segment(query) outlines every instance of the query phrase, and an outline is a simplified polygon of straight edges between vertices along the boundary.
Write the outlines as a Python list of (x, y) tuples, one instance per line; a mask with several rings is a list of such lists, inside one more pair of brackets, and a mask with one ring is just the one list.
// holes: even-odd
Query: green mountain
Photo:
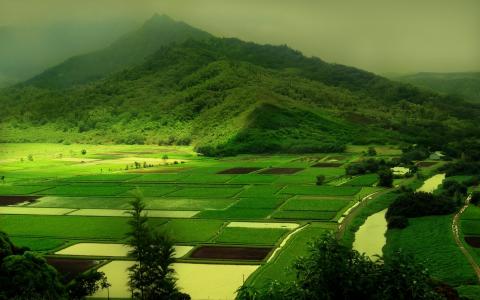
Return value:
[(49, 88), (30, 82), (0, 92), (0, 100), (6, 109), (0, 111), (0, 141), (34, 141), (115, 143), (194, 144), (200, 152), (209, 155), (223, 154), (281, 152), (329, 152), (342, 150), (347, 143), (395, 143), (402, 142), (419, 143), (438, 148), (451, 141), (480, 136), (475, 124), (480, 119), (480, 107), (458, 99), (420, 90), (412, 86), (394, 82), (374, 74), (350, 67), (327, 63), (317, 58), (310, 58), (285, 46), (260, 45), (235, 39), (210, 38), (206, 39), (189, 39), (181, 43), (172, 43), (164, 46), (140, 63), (81, 86), (73, 86), (62, 90), (56, 89), (55, 76), (51, 77)]
[(397, 80), (401, 82), (409, 83), (419, 87), (429, 89), (444, 94), (455, 95), (463, 98), (468, 101), (480, 103), (480, 72), (441, 73), (435, 73), (423, 72), (414, 74), (394, 77), (392, 77), (393, 80)]
[(180, 43), (191, 38), (196, 38), (200, 39), (212, 37), (208, 33), (192, 27), (182, 22), (178, 22), (165, 15), (153, 15), (141, 28), (122, 37), (108, 47), (99, 51), (83, 55), (73, 57), (58, 65), (49, 69), (27, 81), (26, 84), (45, 88), (66, 88), (91, 82), (105, 77), (110, 74), (141, 63), (150, 55), (157, 51), (161, 46), (173, 43)]

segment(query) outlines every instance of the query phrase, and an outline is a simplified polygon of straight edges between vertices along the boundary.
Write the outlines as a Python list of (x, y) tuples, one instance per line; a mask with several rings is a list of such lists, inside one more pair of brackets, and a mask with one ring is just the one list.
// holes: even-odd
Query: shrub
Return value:
[(316, 177), (316, 185), (322, 185), (324, 182), (326, 177), (323, 175), (319, 175), (317, 176)]
[(479, 206), (480, 202), (480, 192), (478, 191), (476, 191), (472, 193), (470, 201), (473, 204)]
[(407, 218), (404, 216), (393, 216), (387, 219), (388, 225), (388, 229), (392, 229), (396, 228), (401, 229), (406, 228), (409, 224), (408, 218)]
[(454, 180), (445, 180), (442, 185), (444, 194), (449, 196), (453, 196), (457, 194), (464, 195), (466, 195), (468, 189), (465, 185)]
[(432, 215), (443, 215), (455, 212), (458, 207), (458, 202), (454, 199), (443, 194), (437, 195), (424, 192), (408, 192), (410, 193), (405, 193), (399, 196), (389, 207), (386, 214), (386, 218), (388, 219), (394, 216), (417, 217)]
[(393, 177), (394, 179), (393, 173), (390, 168), (387, 168), (383, 169), (378, 172), (379, 178), (379, 186), (386, 187), (392, 187), (393, 183)]
[(376, 156), (377, 154), (377, 152), (375, 148), (373, 147), (369, 147), (367, 153), (368, 156)]

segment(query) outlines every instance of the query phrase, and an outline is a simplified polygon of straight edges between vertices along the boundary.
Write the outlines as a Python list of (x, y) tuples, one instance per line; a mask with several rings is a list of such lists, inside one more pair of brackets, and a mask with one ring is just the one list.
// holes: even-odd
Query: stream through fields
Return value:
[[(371, 258), (375, 258), (375, 255), (382, 255), (382, 249), (386, 242), (385, 234), (387, 230), (387, 223), (385, 216), (387, 209), (385, 209), (368, 217), (365, 222), (356, 233), (353, 245), (353, 249), (361, 253), (364, 253)], [(445, 174), (436, 174), (425, 181), (421, 187), (416, 191), (428, 192), (430, 193), (437, 189), (442, 183), (445, 178)]]

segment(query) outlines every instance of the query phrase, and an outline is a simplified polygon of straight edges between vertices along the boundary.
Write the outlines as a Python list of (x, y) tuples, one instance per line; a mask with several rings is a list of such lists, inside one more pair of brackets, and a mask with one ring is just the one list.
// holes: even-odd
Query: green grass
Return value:
[(259, 245), (275, 245), (280, 238), (286, 234), (290, 230), (282, 229), (268, 229), (246, 228), (226, 227), (215, 240), (216, 243), (234, 244)]
[(101, 174), (97, 175), (89, 175), (77, 176), (64, 179), (64, 180), (68, 182), (85, 181), (103, 181), (107, 182), (112, 181), (118, 181), (122, 182), (124, 181), (131, 180), (140, 176), (139, 174)]
[(15, 245), (21, 247), (28, 247), (30, 250), (35, 251), (46, 251), (54, 249), (59, 247), (64, 244), (67, 241), (60, 239), (38, 238), (30, 238), (16, 237), (12, 237), (11, 239), (14, 244)]
[(232, 197), (239, 193), (243, 188), (237, 188), (215, 187), (189, 187), (187, 188), (183, 188), (179, 190), (169, 194), (169, 197), (189, 197), (210, 198), (227, 198)]
[(245, 198), (269, 198), (274, 196), (282, 187), (283, 186), (273, 185), (254, 185), (247, 188), (238, 195), (238, 197)]
[(224, 209), (233, 204), (236, 201), (232, 199), (189, 199), (169, 198), (165, 199), (146, 199), (145, 202), (148, 209), (173, 210), (193, 210), (216, 209)]
[(283, 210), (292, 210), (313, 211), (336, 211), (340, 210), (349, 204), (351, 200), (329, 199), (320, 199), (308, 198), (294, 198), (287, 201), (281, 208)]
[(362, 175), (354, 178), (351, 180), (350, 180), (343, 184), (343, 186), (371, 186), (375, 184), (378, 180), (378, 175), (376, 174), (365, 174), (367, 175)]
[(111, 184), (97, 185), (85, 184), (83, 185), (72, 185), (58, 186), (52, 189), (47, 190), (41, 193), (43, 194), (50, 195), (75, 196), (114, 196), (124, 194), (130, 189), (130, 187), (122, 186)]
[(256, 209), (248, 208), (237, 208), (233, 206), (225, 210), (206, 210), (199, 213), (196, 217), (200, 218), (215, 219), (221, 219), (225, 220), (232, 219), (236, 220), (241, 219), (264, 219), (272, 213), (272, 209), (264, 209), (254, 208)]
[(458, 287), (456, 287), (456, 289), (461, 297), (468, 297), (465, 299), (474, 300), (480, 300), (480, 285), (476, 284), (478, 285), (462, 285)]
[(146, 173), (148, 174), (143, 174), (130, 180), (128, 180), (129, 183), (154, 182), (176, 182), (187, 175), (180, 173)]
[(480, 207), (472, 204), (470, 204), (461, 216), (461, 219), (464, 220), (471, 219), (476, 220), (480, 220)]
[(33, 194), (37, 192), (41, 192), (51, 188), (51, 186), (29, 186), (9, 185), (4, 185), (0, 184), (0, 195), (24, 195)]
[(241, 198), (238, 202), (234, 204), (235, 208), (253, 208), (266, 209), (271, 208), (271, 209), (279, 207), (288, 197), (277, 196), (273, 196), (269, 198), (258, 197), (260, 198)]
[(316, 211), (288, 210), (290, 211), (285, 210), (281, 210), (274, 213), (272, 216), (275, 219), (283, 219), (296, 220), (294, 219), (303, 220), (329, 220), (333, 219), (336, 215), (336, 212), (326, 211)]
[(463, 217), (460, 223), (462, 232), (466, 235), (480, 235), (480, 219), (472, 220), (464, 220)]
[(179, 187), (174, 185), (164, 184), (150, 184), (148, 185), (139, 185), (135, 187), (130, 189), (129, 191), (124, 194), (128, 195), (134, 192), (138, 189), (144, 197), (159, 197), (173, 192), (180, 189), (179, 188)]
[(212, 175), (206, 174), (193, 174), (184, 177), (177, 181), (184, 183), (225, 183), (235, 177), (235, 175), (217, 174)]
[(219, 233), (225, 221), (213, 220), (207, 220), (185, 219), (176, 219), (172, 220), (160, 227), (160, 230), (170, 235), (174, 242), (187, 243), (207, 242), (209, 240)]
[(37, 207), (64, 208), (75, 208), (80, 209), (87, 208), (110, 209), (128, 209), (131, 198), (103, 197), (71, 197), (47, 196), (39, 199), (35, 202), (28, 206)]
[(417, 261), (425, 265), (430, 271), (432, 276), (453, 285), (475, 283), (476, 277), (472, 268), (455, 243), (451, 231), (452, 215), (446, 215), (444, 216), (432, 216), (409, 219), (410, 223), (408, 227), (404, 229), (398, 229), (388, 230), (386, 235), (387, 239), (387, 243), (383, 250), (386, 256), (395, 255), (395, 251), (401, 249), (408, 253), (412, 253)]
[(267, 264), (262, 266), (248, 279), (247, 284), (251, 284), (257, 288), (261, 288), (273, 280), (277, 280), (280, 282), (289, 282), (295, 278), (295, 273), (292, 269), (293, 263), (300, 257), (308, 255), (308, 244), (312, 241), (321, 237), (327, 230), (324, 228), (313, 225), (309, 225), (308, 227), (300, 231), (291, 237), (287, 243), (273, 259), (272, 263)]
[(324, 186), (318, 186), (296, 185), (290, 185), (280, 191), (281, 194), (304, 195), (330, 196), (352, 196), (356, 194), (360, 191), (360, 187), (346, 187)]
[[(65, 239), (71, 238), (76, 239), (92, 239), (119, 240), (125, 238), (129, 229), (127, 224), (128, 218), (120, 217), (94, 217), (72, 216), (48, 216), (26, 215), (0, 215), (0, 228), (12, 236), (17, 237), (39, 237)], [(153, 226), (158, 226), (164, 223), (165, 221), (157, 218), (149, 220)]]
[(241, 174), (229, 181), (229, 183), (244, 184), (254, 184), (271, 183), (278, 179), (280, 177), (277, 175), (257, 174)]

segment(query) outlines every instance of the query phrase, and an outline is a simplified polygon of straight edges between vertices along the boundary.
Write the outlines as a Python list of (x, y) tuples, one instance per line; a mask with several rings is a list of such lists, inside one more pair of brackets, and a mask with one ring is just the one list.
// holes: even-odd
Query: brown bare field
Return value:
[(304, 168), (270, 168), (260, 172), (259, 174), (293, 174), (298, 172), (304, 170)]
[(248, 247), (226, 246), (201, 246), (193, 251), (190, 257), (192, 258), (205, 259), (214, 259), (237, 260), (249, 260), (260, 261), (264, 259), (269, 254), (272, 249), (271, 247)]
[(65, 282), (68, 282), (75, 278), (77, 275), (82, 273), (90, 269), (99, 263), (98, 261), (94, 260), (79, 259), (57, 258), (46, 258), (47, 262), (55, 268), (59, 273)]
[(343, 163), (335, 162), (319, 162), (319, 163), (312, 165), (312, 167), (316, 167), (320, 168), (325, 167), (339, 167), (343, 165)]
[(232, 168), (228, 169), (218, 172), (218, 174), (246, 174), (254, 172), (261, 169), (262, 168), (256, 167), (239, 167), (235, 168)]
[(470, 245), (472, 247), (476, 248), (480, 248), (480, 236), (466, 236), (465, 239), (466, 243)]
[(35, 200), (39, 198), (38, 196), (0, 196), (0, 206), (5, 206), (14, 205), (26, 202), (30, 202), (31, 203), (35, 201)]

